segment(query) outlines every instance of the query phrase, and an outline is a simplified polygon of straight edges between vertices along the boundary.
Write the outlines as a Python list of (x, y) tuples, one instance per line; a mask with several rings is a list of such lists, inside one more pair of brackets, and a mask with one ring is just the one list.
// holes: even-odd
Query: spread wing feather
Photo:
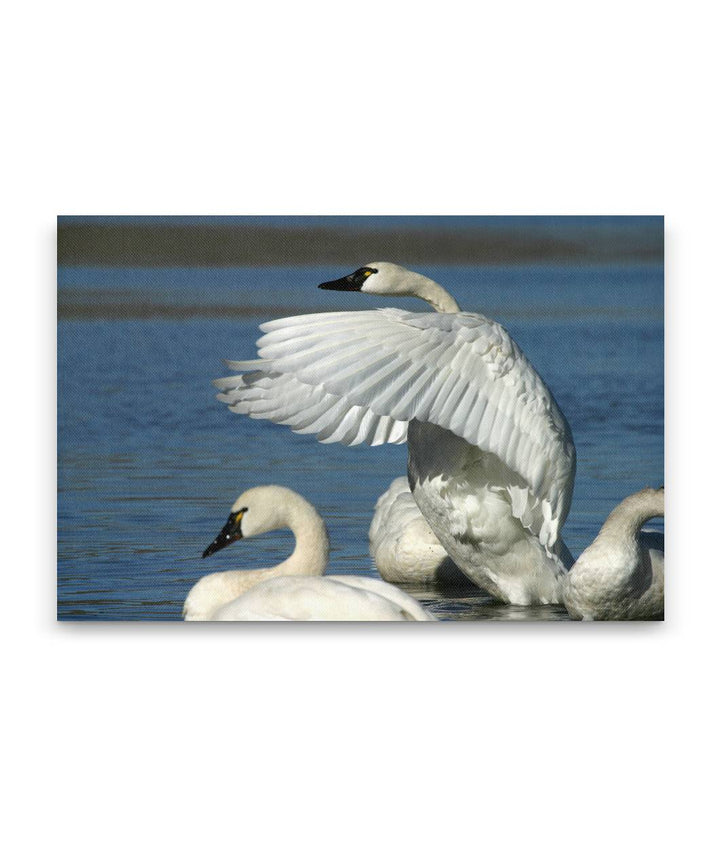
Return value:
[[(296, 432), (315, 433), (322, 442), (355, 443), (404, 442), (409, 419), (431, 422), (498, 456), (526, 482), (536, 505), (541, 504), (544, 524), (543, 540), (552, 543), (569, 510), (575, 471), (575, 451), (570, 428), (546, 385), (505, 329), (495, 322), (474, 313), (416, 313), (390, 308), (370, 311), (325, 313), (280, 319), (261, 325), (265, 334), (258, 342), (259, 360), (229, 363), (230, 368), (244, 373), (214, 382), (221, 390), (219, 397), (233, 411), (291, 426)], [(516, 500), (521, 515), (528, 499)]]
[[(303, 383), (293, 376), (261, 371), (252, 371), (246, 374), (219, 379), (213, 382), (222, 392), (216, 397), (229, 406), (229, 410), (258, 419), (266, 419), (290, 427), (298, 434), (319, 434), (328, 427), (338, 406), (346, 413), (347, 421), (345, 433), (328, 435), (322, 442), (340, 442), (349, 446), (364, 443), (371, 446), (387, 443), (401, 444), (406, 441), (407, 423), (376, 413), (370, 407), (353, 405), (345, 398), (326, 392), (320, 387), (313, 387)], [(259, 361), (253, 361), (253, 368), (257, 367)], [(241, 363), (233, 363), (231, 367), (239, 366)]]

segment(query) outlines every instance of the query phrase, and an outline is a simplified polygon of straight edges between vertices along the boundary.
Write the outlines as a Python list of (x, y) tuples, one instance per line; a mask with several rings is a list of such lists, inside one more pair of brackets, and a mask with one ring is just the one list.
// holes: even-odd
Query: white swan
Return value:
[(413, 313), (391, 308), (369, 311), (324, 313), (280, 319), (260, 326), (266, 334), (258, 343), (260, 360), (229, 362), (230, 369), (245, 373), (216, 381), (221, 399), (234, 411), (288, 425), (297, 432), (316, 434), (320, 441), (352, 444), (408, 441), (408, 474), (413, 495), (425, 519), (452, 559), (470, 579), (503, 601), (519, 604), (560, 602), (564, 562), (572, 560), (558, 533), (569, 511), (575, 472), (575, 451), (569, 426), (546, 385), (503, 327), (479, 314), (458, 312), (456, 303), (435, 281), (394, 264), (378, 261), (322, 288), (422, 297), (439, 311), (435, 313)]
[(272, 485), (251, 488), (238, 497), (223, 529), (203, 553), (207, 557), (241, 538), (285, 528), (293, 532), (297, 543), (292, 555), (276, 567), (249, 571), (236, 570), (214, 573), (200, 579), (189, 592), (182, 611), (186, 620), (433, 620), (414, 598), (383, 581), (357, 576), (322, 576), (328, 561), (329, 544), (325, 523), (311, 504), (289, 488)]
[(641, 531), (641, 526), (651, 518), (664, 515), (664, 489), (647, 488), (624, 499), (610, 514), (593, 543), (582, 553), (564, 580), (564, 602), (570, 616), (575, 619), (601, 620), (662, 619), (664, 611), (664, 537), (661, 532)]
[(413, 496), (406, 475), (395, 479), (384, 493), (378, 498), (368, 534), (370, 554), (381, 577), (388, 582), (408, 584), (447, 584), (470, 583), (452, 561), (423, 516)]

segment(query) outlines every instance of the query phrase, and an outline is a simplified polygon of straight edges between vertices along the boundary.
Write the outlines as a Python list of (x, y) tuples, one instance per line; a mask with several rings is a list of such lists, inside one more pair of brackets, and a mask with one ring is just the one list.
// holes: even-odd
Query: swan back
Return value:
[(370, 553), (383, 579), (392, 582), (426, 583), (435, 581), (441, 565), (449, 560), (447, 554), (423, 516), (411, 492), (407, 477), (398, 477), (392, 482), (387, 491), (380, 496), (375, 506), (375, 512), (369, 532), (369, 543)]
[(242, 596), (218, 610), (212, 618), (223, 621), (282, 620), (300, 621), (435, 621), (414, 599), (389, 584), (369, 578), (354, 576), (329, 576), (318, 578), (287, 577), (270, 579), (255, 586)]
[(209, 574), (203, 577), (195, 583), (186, 597), (182, 612), (183, 618), (187, 621), (206, 621), (211, 619), (221, 607), (242, 595), (253, 587), (267, 580), (275, 577), (275, 568), (243, 571), (239, 570), (222, 571)]

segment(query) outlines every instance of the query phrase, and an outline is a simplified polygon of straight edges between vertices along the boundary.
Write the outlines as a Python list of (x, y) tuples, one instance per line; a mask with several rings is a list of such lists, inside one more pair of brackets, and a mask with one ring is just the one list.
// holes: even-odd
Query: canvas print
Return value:
[(58, 535), (57, 612), (59, 620), (268, 621), (660, 620), (664, 617), (663, 336), (663, 217), (161, 216), (60, 216), (58, 220)]

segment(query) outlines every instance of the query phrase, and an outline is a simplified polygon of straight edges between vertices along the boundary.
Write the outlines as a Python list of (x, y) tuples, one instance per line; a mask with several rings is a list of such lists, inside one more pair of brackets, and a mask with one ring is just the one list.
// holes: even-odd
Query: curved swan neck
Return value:
[(437, 312), (446, 313), (455, 313), (460, 311), (460, 307), (453, 297), (441, 286), (430, 278), (416, 272), (408, 272), (408, 293), (423, 300), (432, 306)]
[(291, 530), (295, 538), (295, 547), (292, 554), (283, 562), (273, 568), (274, 576), (300, 575), (311, 576), (322, 576), (327, 566), (329, 554), (329, 541), (325, 524), (321, 517), (311, 505), (299, 496), (294, 496), (291, 502), (286, 501), (284, 508), (285, 526)]
[(637, 536), (642, 525), (653, 517), (664, 516), (664, 491), (648, 488), (624, 499), (609, 515), (598, 535), (598, 539), (622, 536), (633, 538)]

